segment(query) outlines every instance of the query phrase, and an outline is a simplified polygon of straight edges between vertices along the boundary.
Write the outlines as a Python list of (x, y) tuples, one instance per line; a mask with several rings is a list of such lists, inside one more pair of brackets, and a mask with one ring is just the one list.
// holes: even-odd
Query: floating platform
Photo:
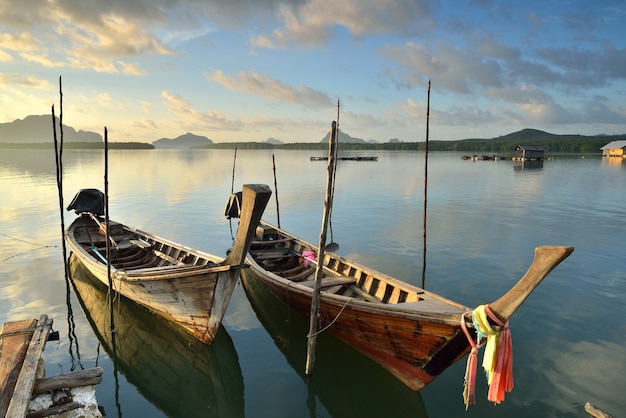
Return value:
[(95, 396), (95, 385), (102, 381), (103, 369), (98, 367), (45, 378), (42, 354), (48, 340), (58, 340), (58, 333), (52, 331), (52, 321), (45, 313), (38, 320), (32, 319), (4, 323), (0, 331), (0, 415), (8, 418), (41, 417), (61, 417), (65, 418), (80, 417), (90, 418), (103, 416), (98, 407)]

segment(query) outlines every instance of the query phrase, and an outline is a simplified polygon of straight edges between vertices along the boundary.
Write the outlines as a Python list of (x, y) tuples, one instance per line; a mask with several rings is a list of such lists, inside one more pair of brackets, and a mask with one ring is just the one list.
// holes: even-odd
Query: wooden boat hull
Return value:
[(129, 382), (135, 385), (146, 399), (170, 416), (185, 416), (244, 417), (244, 383), (238, 357), (232, 341), (226, 330), (222, 328), (211, 346), (206, 345), (141, 306), (122, 298), (114, 303), (115, 333), (111, 334), (110, 327), (107, 288), (92, 275), (76, 257), (72, 257), (70, 264), (71, 281), (82, 308), (99, 341)]
[(114, 222), (109, 222), (110, 254), (107, 255), (106, 237), (103, 233), (103, 224), (92, 214), (84, 213), (71, 224), (66, 234), (66, 240), (71, 253), (100, 281), (125, 297), (144, 306), (168, 320), (179, 325), (204, 343), (211, 344), (216, 336), (239, 275), (249, 243), (271, 193), (267, 185), (244, 186), (245, 203), (238, 232), (232, 251), (226, 259), (211, 255), (137, 229)]
[[(249, 268), (241, 274), (244, 291), (257, 317), (291, 367), (307, 384), (310, 399), (314, 397), (319, 400), (308, 404), (310, 416), (319, 416), (315, 409), (320, 409), (320, 405), (333, 417), (351, 416), (360, 417), (372, 416), (379, 417), (398, 417), (427, 418), (427, 412), (420, 393), (414, 392), (370, 360), (327, 332), (319, 335), (317, 346), (314, 379), (310, 380), (305, 376), (305, 365), (307, 346), (307, 341), (302, 332), (309, 327), (305, 317), (289, 313), (282, 302), (275, 298)], [(345, 402), (353, 394), (359, 397), (357, 402)], [(361, 396), (372, 393), (376, 396)], [(387, 401), (381, 403), (380, 398)]]
[[(413, 390), (420, 390), (452, 364), (462, 358), (471, 350), (461, 327), (461, 320), (470, 308), (351, 261), (333, 253), (324, 253), (319, 308), (320, 329), (326, 328), (339, 338), (382, 366)], [(304, 268), (302, 254), (306, 251), (319, 252), (315, 246), (262, 221), (257, 231), (257, 240), (252, 243), (247, 260), (251, 267), (245, 278), (251, 273), (259, 280), (279, 299), (304, 316), (309, 317), (314, 285), (315, 265)]]

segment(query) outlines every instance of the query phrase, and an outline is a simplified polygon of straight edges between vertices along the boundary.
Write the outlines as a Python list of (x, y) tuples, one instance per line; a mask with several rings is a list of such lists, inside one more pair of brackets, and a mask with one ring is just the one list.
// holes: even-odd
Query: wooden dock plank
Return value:
[(36, 377), (37, 367), (48, 338), (52, 325), (52, 319), (49, 319), (44, 313), (40, 318), (36, 325), (25, 356), (19, 376), (14, 389), (12, 398), (9, 404), (6, 416), (8, 418), (22, 418), (26, 415), (29, 403), (31, 399)]
[(36, 322), (33, 318), (29, 320), (15, 321), (5, 323), (0, 331), (0, 416), (5, 416), (9, 406), (10, 401), (14, 392), (15, 384), (18, 378)]

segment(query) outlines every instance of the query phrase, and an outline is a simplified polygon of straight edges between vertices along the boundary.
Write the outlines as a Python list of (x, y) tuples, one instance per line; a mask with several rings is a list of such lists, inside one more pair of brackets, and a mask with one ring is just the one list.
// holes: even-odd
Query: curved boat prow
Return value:
[(509, 319), (545, 277), (557, 266), (574, 251), (574, 247), (568, 246), (542, 246), (535, 249), (535, 257), (530, 267), (523, 277), (507, 293), (497, 300), (489, 305), (491, 309), (504, 323)]
[(260, 184), (251, 184), (243, 186), (241, 217), (234, 245), (224, 262), (225, 265), (237, 265), (242, 266), (252, 239), (272, 192), (268, 185)]

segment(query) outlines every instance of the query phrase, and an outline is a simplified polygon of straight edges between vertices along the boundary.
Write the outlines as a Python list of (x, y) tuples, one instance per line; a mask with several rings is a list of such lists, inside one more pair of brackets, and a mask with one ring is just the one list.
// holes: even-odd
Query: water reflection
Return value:
[[(316, 403), (317, 398), (332, 417), (354, 417), (377, 416), (427, 418), (427, 413), (420, 393), (412, 391), (376, 364), (328, 333), (318, 336), (315, 365), (313, 376), (308, 385), (307, 407), (311, 417), (320, 416)], [(246, 270), (242, 275), (242, 281), (245, 292), (257, 317), (285, 357), (290, 366), (304, 379), (304, 374), (307, 346), (306, 333), (309, 325), (306, 319), (294, 312), (287, 313), (287, 307), (269, 293), (250, 271)]]
[(535, 170), (543, 169), (543, 164), (544, 164), (543, 160), (539, 160), (533, 161), (535, 160), (531, 161), (516, 161), (514, 167), (514, 171)]
[(626, 159), (621, 157), (603, 157), (602, 160), (603, 165), (605, 165), (614, 168), (626, 168)]
[[(459, 152), (429, 153), (428, 204), (428, 289), (471, 307), (498, 297), (524, 273), (538, 244), (574, 245), (577, 251), (545, 280), (513, 320), (516, 388), (503, 405), (493, 406), (485, 401), (486, 394), (477, 394), (480, 403), (464, 413), (461, 395), (464, 364), (460, 361), (419, 394), (432, 417), (475, 417), (582, 416), (584, 402), (591, 401), (614, 415), (626, 410), (626, 401), (619, 390), (626, 386), (623, 348), (626, 344), (625, 315), (626, 279), (623, 220), (626, 215), (626, 162), (594, 155), (576, 156), (558, 155), (539, 170), (513, 171), (511, 161), (466, 162)], [(334, 387), (336, 394), (315, 387), (308, 406), (302, 397), (307, 322), (293, 316), (286, 325), (286, 306), (274, 303), (268, 316), (289, 329), (298, 321), (297, 331), (266, 332), (262, 328), (238, 329), (227, 323), (225, 329), (233, 339), (246, 384), (245, 407), (249, 416), (307, 416), (310, 409), (319, 416), (347, 417), (360, 416), (393, 416), (379, 412), (388, 406), (401, 416), (420, 410), (415, 399), (375, 365), (327, 335), (321, 338), (313, 385)], [(93, 329), (74, 304), (74, 322), (60, 321), (67, 313), (60, 244), (58, 201), (53, 149), (36, 151), (0, 150), (0, 275), (0, 314), (4, 322), (48, 313), (63, 336), (70, 332), (81, 344), (70, 351), (90, 367), (97, 342)], [(179, 237), (186, 245), (220, 255), (233, 243), (223, 208), (231, 191), (233, 151), (187, 152), (159, 150), (137, 151), (113, 151), (110, 155), (111, 212), (116, 218), (163, 236)], [(419, 286), (422, 263), (423, 152), (377, 152), (379, 162), (339, 164), (333, 212), (334, 235), (342, 255)], [(273, 184), (272, 156), (275, 152), (282, 226), (313, 243), (319, 238), (326, 174), (324, 166), (310, 161), (310, 151), (238, 151), (234, 187), (247, 182)], [(79, 188), (103, 186), (102, 151), (68, 150), (64, 152), (64, 188), (68, 202)], [(127, 376), (143, 393), (139, 393), (120, 376), (122, 391), (121, 408), (129, 416), (163, 416), (142, 395), (148, 393), (132, 373)], [(115, 417), (113, 366), (104, 355), (100, 360), (107, 374), (97, 390), (99, 402)], [(49, 366), (54, 375), (81, 365), (69, 363), (64, 337), (58, 349), (46, 353)], [(264, 218), (273, 223), (277, 220), (275, 205), (268, 205)], [(254, 315), (241, 289), (243, 313)], [(241, 395), (241, 377), (235, 378), (233, 391)], [(405, 403), (406, 411), (395, 405), (391, 403)], [(231, 312), (238, 308), (231, 299)], [(246, 413), (237, 407), (234, 415)]]
[(117, 300), (114, 305), (115, 339), (111, 338), (108, 303), (106, 289), (92, 277), (72, 255), (70, 262), (72, 282), (83, 310), (101, 344), (130, 383), (134, 384), (145, 398), (169, 416), (174, 417), (244, 417), (244, 384), (237, 353), (230, 337), (225, 329), (221, 329), (212, 347), (205, 345), (134, 303), (123, 298)]

